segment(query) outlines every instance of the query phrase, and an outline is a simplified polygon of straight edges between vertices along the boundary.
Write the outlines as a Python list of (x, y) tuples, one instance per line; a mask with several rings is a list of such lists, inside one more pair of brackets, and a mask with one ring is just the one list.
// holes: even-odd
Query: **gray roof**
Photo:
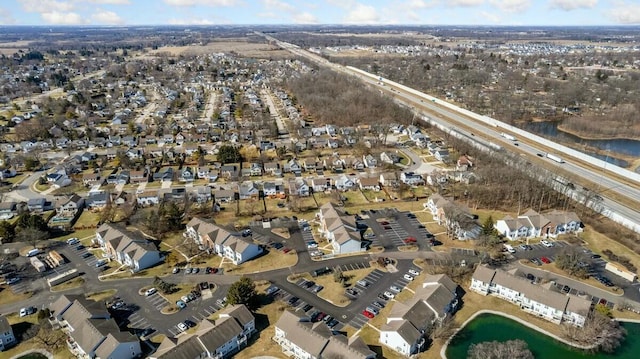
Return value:
[(151, 355), (150, 358), (165, 359), (192, 359), (197, 358), (206, 351), (204, 349), (201, 345), (196, 335), (189, 335), (187, 336), (183, 335), (177, 343), (169, 337), (165, 338), (154, 354)]
[(12, 328), (7, 319), (5, 316), (0, 316), (0, 332), (3, 333), (12, 331)]
[(236, 320), (240, 325), (244, 326), (251, 322), (255, 320), (255, 318), (253, 315), (245, 305), (233, 305), (225, 307), (225, 309), (219, 312), (219, 316), (222, 317), (228, 316)]
[(226, 317), (216, 320), (215, 324), (214, 324), (207, 320), (203, 321), (200, 325), (200, 327), (197, 333), (199, 340), (209, 352), (216, 352), (216, 350), (242, 333), (243, 329), (236, 320), (230, 317)]

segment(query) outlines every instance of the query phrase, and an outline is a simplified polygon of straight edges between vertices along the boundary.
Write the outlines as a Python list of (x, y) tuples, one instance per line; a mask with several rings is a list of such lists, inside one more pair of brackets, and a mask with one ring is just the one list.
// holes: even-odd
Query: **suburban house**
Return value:
[(356, 185), (354, 181), (354, 180), (343, 174), (336, 178), (334, 183), (336, 188), (340, 191), (345, 191), (353, 189)]
[(186, 226), (184, 236), (192, 239), (199, 245), (202, 250), (216, 254), (221, 257), (229, 259), (234, 265), (239, 265), (260, 255), (263, 251), (261, 247), (253, 243), (251, 239), (232, 234), (228, 231), (212, 222), (200, 218), (194, 217)]
[(392, 164), (399, 163), (400, 161), (400, 156), (395, 153), (386, 151), (387, 152), (382, 152), (380, 155), (380, 160), (385, 163)]
[(443, 274), (428, 275), (413, 297), (406, 303), (396, 301), (387, 317), (385, 322), (380, 329), (379, 342), (406, 357), (413, 355), (424, 349), (425, 339), (429, 335), (429, 331), (440, 323), (447, 317), (455, 313), (459, 304), (458, 287), (449, 277)]
[(282, 171), (279, 163), (275, 162), (269, 162), (264, 164), (264, 170), (265, 174), (268, 174), (274, 176), (280, 176), (282, 175)]
[(141, 206), (148, 206), (155, 205), (159, 204), (160, 200), (159, 193), (158, 195), (158, 190), (148, 190), (141, 193), (137, 194), (137, 204)]
[(361, 338), (356, 335), (350, 338), (329, 329), (322, 321), (314, 323), (306, 316), (303, 314), (286, 310), (282, 314), (275, 325), (275, 334), (273, 339), (277, 344), (281, 346), (283, 353), (288, 357), (299, 359), (344, 358), (357, 359), (372, 359), (376, 358), (376, 353), (371, 350)]
[(310, 194), (310, 189), (305, 179), (298, 178), (289, 181), (289, 194), (291, 195), (303, 197), (308, 197)]
[(284, 166), (284, 171), (285, 173), (289, 172), (293, 172), (294, 173), (298, 172), (298, 173), (302, 171), (302, 167), (297, 160), (298, 159), (291, 159), (291, 160), (287, 162)]
[(461, 240), (476, 239), (480, 235), (481, 227), (477, 222), (476, 217), (470, 213), (469, 209), (461, 205), (457, 204), (450, 198), (446, 198), (435, 192), (429, 197), (427, 202), (422, 206), (430, 211), (434, 220), (439, 224), (447, 228), (448, 235), (453, 238)]
[(400, 180), (404, 183), (411, 186), (415, 186), (422, 185), (424, 184), (424, 180), (422, 176), (413, 172), (402, 172), (400, 175)]
[(267, 196), (281, 196), (285, 195), (285, 191), (284, 184), (282, 181), (276, 181), (272, 182), (268, 181), (263, 183), (263, 187), (264, 195)]
[(101, 177), (100, 173), (87, 173), (89, 174), (84, 174), (82, 180), (84, 185), (87, 186), (101, 185), (103, 183), (103, 179), (101, 179)]
[(18, 212), (18, 207), (16, 202), (0, 202), (0, 220), (5, 220), (13, 218)]
[(84, 207), (84, 199), (76, 194), (74, 194), (66, 200), (63, 204), (56, 208), (56, 217), (69, 218), (74, 218), (78, 211)]
[(461, 171), (466, 171), (470, 169), (470, 168), (474, 166), (474, 162), (475, 160), (471, 157), (465, 154), (462, 154), (458, 159), (456, 163), (456, 170)]
[(394, 172), (386, 172), (380, 174), (380, 178), (379, 182), (384, 186), (388, 187), (392, 187), (397, 185), (399, 180), (397, 174)]
[(378, 160), (373, 156), (370, 154), (366, 155), (363, 155), (363, 163), (366, 168), (376, 168), (378, 164)]
[(116, 321), (112, 319), (103, 302), (89, 301), (81, 295), (63, 295), (50, 305), (53, 320), (68, 334), (67, 345), (74, 355), (85, 358), (107, 358), (130, 359), (141, 357), (142, 351), (137, 336), (125, 331), (120, 331)]
[(514, 218), (510, 216), (505, 217), (494, 224), (494, 228), (501, 234), (510, 240), (514, 240), (541, 237), (550, 237), (555, 238), (561, 234), (578, 232), (582, 230), (582, 223), (578, 216), (573, 212), (567, 212), (554, 210), (544, 214), (540, 214), (530, 208), (525, 213)]
[(171, 167), (166, 167), (161, 169), (153, 174), (153, 179), (154, 181), (167, 182), (173, 181), (174, 171), (175, 170)]
[(322, 206), (316, 216), (320, 223), (319, 231), (332, 245), (334, 254), (356, 253), (367, 249), (362, 247), (361, 234), (357, 226), (355, 217), (352, 215), (347, 215), (344, 211), (337, 209), (330, 201)]
[(110, 200), (109, 192), (105, 191), (90, 191), (89, 194), (85, 200), (85, 205), (88, 209), (93, 210), (100, 210), (106, 207)]
[(6, 317), (4, 316), (0, 316), (0, 351), (4, 351), (13, 346), (17, 344), (17, 342), (11, 326)]
[(239, 197), (241, 199), (257, 198), (259, 194), (259, 190), (255, 182), (251, 181), (245, 181), (241, 183), (240, 183), (238, 187)]
[(229, 358), (246, 347), (248, 340), (256, 331), (255, 318), (245, 305), (231, 305), (218, 312), (218, 318), (214, 321), (206, 319), (200, 323), (195, 333), (180, 336), (176, 338), (166, 337), (154, 353), (149, 356), (150, 359), (174, 359), (178, 358), (219, 359)]
[(193, 182), (195, 178), (195, 174), (193, 169), (190, 167), (186, 166), (180, 171), (179, 175), (178, 180), (182, 182)]
[(318, 177), (311, 179), (311, 186), (313, 189), (314, 193), (321, 193), (326, 191), (332, 188), (331, 183), (331, 178)]
[(378, 177), (362, 177), (358, 179), (358, 185), (361, 190), (370, 190), (375, 191), (377, 192), (381, 190), (379, 179)]
[(229, 203), (234, 201), (236, 192), (232, 190), (226, 189), (220, 189), (218, 190), (214, 190), (213, 193), (213, 197), (214, 195), (216, 201)]
[(584, 324), (592, 305), (591, 301), (580, 297), (552, 290), (551, 282), (544, 285), (535, 284), (523, 276), (516, 275), (512, 270), (508, 272), (500, 269), (493, 269), (480, 264), (476, 269), (473, 275), (470, 289), (484, 295), (493, 295), (517, 305), (523, 310), (534, 315), (557, 324), (566, 323), (580, 327)]
[(101, 246), (107, 256), (123, 265), (128, 266), (133, 273), (154, 266), (163, 260), (159, 250), (156, 248), (155, 244), (143, 238), (139, 235), (129, 231), (117, 225), (109, 223), (104, 223), (96, 231), (96, 237), (95, 241)]
[(146, 169), (142, 169), (144, 170), (136, 171), (131, 171), (130, 173), (130, 177), (129, 179), (130, 183), (144, 183), (148, 182), (148, 175)]

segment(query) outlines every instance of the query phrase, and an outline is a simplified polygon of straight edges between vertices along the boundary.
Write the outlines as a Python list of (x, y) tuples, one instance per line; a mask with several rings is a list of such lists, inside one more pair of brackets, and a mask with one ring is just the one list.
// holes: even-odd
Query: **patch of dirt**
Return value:
[(177, 56), (181, 55), (190, 56), (224, 52), (225, 53), (233, 53), (242, 57), (283, 59), (293, 57), (288, 51), (283, 50), (276, 46), (270, 44), (249, 42), (243, 38), (227, 39), (215, 41), (203, 45), (177, 46), (169, 46), (150, 51), (147, 55), (154, 55), (167, 54), (170, 56)]

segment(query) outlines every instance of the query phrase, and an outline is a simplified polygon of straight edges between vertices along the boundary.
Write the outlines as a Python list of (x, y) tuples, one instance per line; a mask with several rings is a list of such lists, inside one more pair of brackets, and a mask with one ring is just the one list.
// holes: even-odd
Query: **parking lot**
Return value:
[[(356, 329), (360, 329), (368, 322), (369, 318), (365, 315), (365, 308), (370, 307), (376, 308), (379, 310), (387, 306), (392, 299), (384, 296), (385, 292), (394, 294), (394, 296), (399, 293), (392, 290), (391, 287), (396, 287), (401, 291), (406, 289), (411, 280), (404, 278), (405, 274), (409, 275), (409, 272), (405, 273), (399, 273), (403, 275), (394, 280), (389, 288), (385, 288), (379, 289), (380, 293), (374, 290), (376, 281), (380, 280), (386, 273), (376, 269), (363, 279), (369, 283), (366, 287), (358, 284), (354, 286), (356, 295), (346, 295), (355, 299), (367, 299), (358, 302), (357, 312), (353, 319), (348, 324)], [(415, 271), (415, 273), (419, 273), (420, 269), (412, 266), (409, 270)], [(410, 275), (411, 279), (415, 275)], [(377, 315), (377, 313), (370, 313), (372, 314)]]
[(167, 305), (170, 303), (162, 296), (157, 292), (153, 294), (145, 297), (146, 301), (150, 303), (155, 309), (159, 311)]
[(372, 210), (366, 211), (362, 211), (358, 222), (366, 226), (372, 230), (375, 236), (369, 239), (372, 246), (379, 246), (388, 249), (392, 249), (409, 244), (406, 240), (412, 237), (412, 243), (417, 245), (422, 249), (428, 250), (431, 247), (427, 245), (427, 240), (430, 236), (429, 232), (425, 228), (411, 212), (400, 212), (395, 209), (383, 209), (378, 211)]

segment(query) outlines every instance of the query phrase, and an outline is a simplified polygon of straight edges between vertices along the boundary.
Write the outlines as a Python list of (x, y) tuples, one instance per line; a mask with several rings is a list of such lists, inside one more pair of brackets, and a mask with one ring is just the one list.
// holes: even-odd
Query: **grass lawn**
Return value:
[(85, 280), (81, 277), (77, 277), (70, 280), (60, 284), (51, 287), (51, 291), (54, 292), (62, 291), (70, 289), (79, 287), (83, 285), (84, 285)]
[(636, 268), (640, 268), (640, 256), (632, 250), (620, 243), (602, 234), (597, 232), (591, 227), (587, 225), (582, 233), (578, 236), (585, 241), (593, 252), (602, 255), (603, 259), (608, 260), (606, 255), (602, 254), (602, 250), (608, 249), (617, 255), (627, 257)]
[(95, 301), (105, 301), (113, 297), (117, 291), (113, 289), (109, 290), (106, 290), (98, 292), (92, 293), (88, 293), (86, 298)]
[[(100, 217), (100, 213), (94, 212), (88, 210), (84, 210), (74, 225), (74, 228), (86, 228), (95, 227), (99, 221)], [(82, 238), (81, 236), (77, 238)]]
[(65, 187), (59, 188), (53, 191), (52, 194), (55, 195), (69, 195), (74, 194), (80, 192), (86, 191), (86, 189), (83, 184), (82, 182), (73, 181), (70, 185)]
[(26, 292), (19, 294), (14, 294), (11, 290), (7, 285), (2, 285), (0, 288), (0, 305), (4, 305), (24, 301), (30, 298), (34, 294), (31, 292)]
[(373, 351), (377, 353), (377, 358), (394, 359), (400, 359), (405, 357), (400, 354), (379, 343), (379, 332), (373, 328), (365, 325), (358, 334)]
[(290, 267), (296, 264), (298, 260), (298, 257), (294, 250), (284, 255), (281, 251), (271, 250), (267, 254), (260, 257), (244, 263), (237, 266), (229, 262), (224, 262), (221, 266), (225, 269), (225, 273), (231, 273), (235, 275), (245, 274)]
[[(324, 288), (317, 296), (337, 306), (344, 307), (351, 303), (350, 299), (344, 295), (345, 286), (340, 283), (335, 282), (333, 275), (326, 275), (313, 278), (309, 273), (304, 273), (301, 277), (307, 280), (316, 282), (316, 284), (324, 286)], [(347, 279), (346, 284), (351, 285), (364, 278), (375, 269), (370, 267), (370, 268), (342, 272)]]
[(271, 356), (284, 359), (287, 358), (282, 352), (281, 347), (271, 339), (275, 334), (275, 329), (274, 325), (287, 307), (283, 302), (276, 301), (262, 307), (254, 314), (256, 317), (256, 327), (259, 331), (249, 341), (248, 346), (233, 357), (239, 359), (248, 359), (260, 356)]
[(365, 197), (362, 192), (361, 193), (359, 190), (347, 191), (342, 193), (342, 195), (346, 198), (345, 205), (346, 206), (354, 206), (365, 205), (369, 204), (369, 201)]
[(7, 182), (13, 185), (20, 183), (29, 176), (29, 173), (23, 173), (19, 174), (14, 177), (6, 179), (6, 183)]

